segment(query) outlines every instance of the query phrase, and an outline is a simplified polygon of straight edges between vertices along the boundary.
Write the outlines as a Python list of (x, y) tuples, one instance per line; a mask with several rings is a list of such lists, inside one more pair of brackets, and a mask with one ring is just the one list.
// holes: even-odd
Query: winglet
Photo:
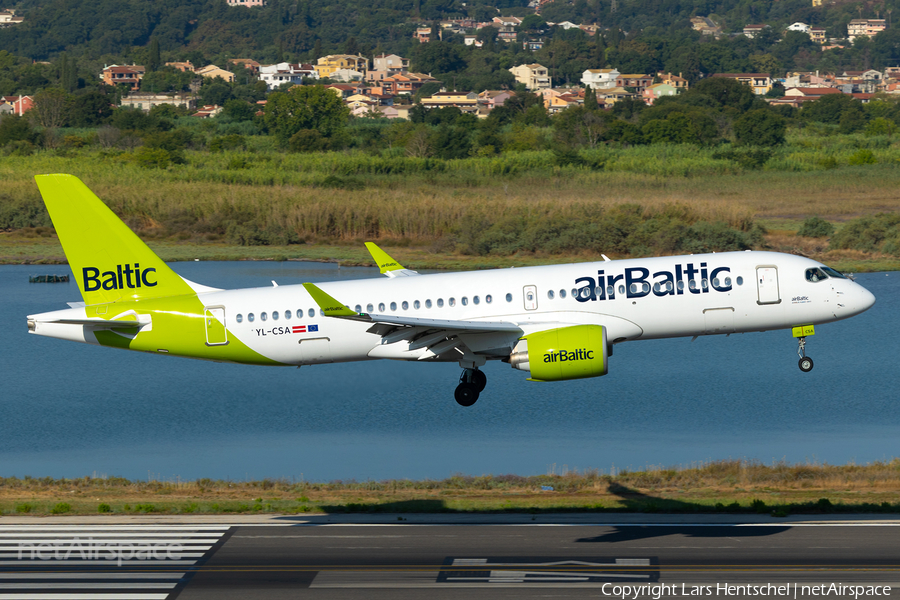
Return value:
[(381, 273), (391, 277), (412, 275), (416, 275), (416, 272), (407, 269), (401, 265), (394, 259), (374, 243), (366, 241), (365, 245), (379, 268)]
[(390, 271), (401, 270), (405, 268), (397, 262), (373, 242), (366, 242), (365, 245), (375, 261), (379, 268), (381, 273), (384, 274)]
[(360, 316), (358, 313), (348, 308), (316, 286), (311, 283), (302, 283), (304, 287), (326, 316), (337, 317), (355, 317)]

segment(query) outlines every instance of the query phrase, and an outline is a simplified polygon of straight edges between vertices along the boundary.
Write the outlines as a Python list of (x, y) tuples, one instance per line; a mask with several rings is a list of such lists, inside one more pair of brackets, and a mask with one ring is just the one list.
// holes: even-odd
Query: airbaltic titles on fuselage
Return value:
[[(731, 291), (732, 287), (730, 279), (720, 280), (719, 277), (726, 273), (730, 274), (730, 267), (717, 267), (710, 272), (706, 262), (701, 262), (698, 269), (691, 263), (675, 265), (674, 273), (666, 270), (651, 273), (649, 269), (642, 267), (633, 267), (625, 268), (624, 273), (619, 275), (605, 274), (604, 270), (599, 270), (596, 277), (580, 277), (575, 280), (576, 285), (580, 285), (577, 291), (576, 300), (580, 302), (615, 299), (617, 283), (623, 282), (626, 298), (642, 298), (652, 293), (656, 296), (682, 295), (686, 292), (693, 294), (708, 293), (711, 289), (721, 293)], [(709, 285), (685, 284), (685, 279), (689, 282), (695, 281), (696, 274)]]

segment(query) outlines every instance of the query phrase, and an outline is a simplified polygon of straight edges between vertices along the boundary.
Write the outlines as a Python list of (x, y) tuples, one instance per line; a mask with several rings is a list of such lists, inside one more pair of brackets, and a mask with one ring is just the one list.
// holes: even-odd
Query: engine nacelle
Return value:
[(598, 325), (579, 325), (548, 330), (530, 334), (519, 340), (510, 356), (510, 365), (514, 368), (525, 371), (530, 371), (530, 381), (557, 381), (602, 376), (608, 372), (608, 349), (606, 328)]

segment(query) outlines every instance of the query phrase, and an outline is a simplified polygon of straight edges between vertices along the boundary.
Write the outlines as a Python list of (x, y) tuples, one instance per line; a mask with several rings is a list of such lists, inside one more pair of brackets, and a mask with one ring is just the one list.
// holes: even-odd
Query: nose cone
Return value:
[(860, 285), (856, 284), (857, 289), (856, 292), (856, 307), (859, 313), (866, 311), (874, 305), (876, 301), (875, 296), (868, 290)]
[(853, 283), (844, 295), (837, 305), (836, 317), (844, 318), (860, 314), (873, 306), (876, 300), (874, 295), (870, 291), (858, 284)]

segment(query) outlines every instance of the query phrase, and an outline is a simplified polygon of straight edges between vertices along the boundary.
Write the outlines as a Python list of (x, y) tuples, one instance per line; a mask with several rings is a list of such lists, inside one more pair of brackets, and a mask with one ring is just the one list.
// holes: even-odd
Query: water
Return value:
[[(820, 326), (807, 345), (817, 367), (807, 375), (797, 368), (796, 343), (788, 331), (618, 344), (607, 376), (596, 379), (544, 384), (524, 381), (527, 375), (499, 362), (487, 364), (488, 386), (476, 405), (465, 410), (452, 400), (459, 367), (386, 361), (292, 368), (250, 367), (128, 352), (27, 335), (25, 315), (65, 307), (65, 302), (81, 300), (76, 284), (28, 284), (28, 274), (68, 273), (65, 266), (0, 266), (0, 475), (70, 477), (101, 474), (140, 478), (245, 478), (284, 477), (311, 480), (408, 478), (442, 478), (455, 474), (538, 474), (565, 468), (637, 468), (649, 465), (682, 465), (727, 458), (845, 463), (888, 459), (899, 454), (896, 439), (900, 426), (900, 373), (895, 363), (900, 351), (900, 273), (862, 274), (858, 280), (879, 298), (872, 310), (847, 321)], [(244, 287), (378, 276), (377, 270), (311, 263), (191, 262), (172, 265), (186, 278), (217, 287)]]

